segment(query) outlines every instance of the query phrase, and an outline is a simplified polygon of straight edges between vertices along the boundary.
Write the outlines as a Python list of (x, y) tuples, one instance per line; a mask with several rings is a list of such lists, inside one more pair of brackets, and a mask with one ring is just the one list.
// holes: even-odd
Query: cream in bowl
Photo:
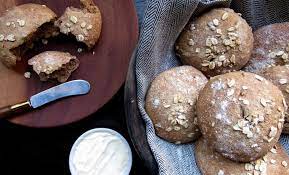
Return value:
[(69, 163), (70, 171), (72, 175), (128, 175), (130, 171), (132, 164), (132, 155), (131, 150), (127, 142), (120, 134), (113, 130), (104, 128), (98, 128), (88, 131), (80, 136), (74, 144), (71, 150), (69, 158)]

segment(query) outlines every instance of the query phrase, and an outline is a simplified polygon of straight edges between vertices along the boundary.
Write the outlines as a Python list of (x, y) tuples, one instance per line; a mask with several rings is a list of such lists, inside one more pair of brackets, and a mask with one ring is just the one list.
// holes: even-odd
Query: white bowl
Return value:
[(108, 133), (118, 137), (125, 145), (126, 146), (129, 153), (129, 159), (126, 167), (124, 167), (124, 170), (118, 175), (129, 175), (132, 165), (132, 153), (129, 145), (125, 138), (122, 135), (115, 131), (111, 129), (105, 128), (97, 128), (88, 131), (83, 134), (76, 140), (71, 149), (69, 157), (69, 165), (70, 171), (72, 175), (77, 175), (77, 172), (75, 167), (73, 164), (73, 159), (75, 152), (76, 147), (80, 144), (83, 139), (92, 134), (96, 132)]

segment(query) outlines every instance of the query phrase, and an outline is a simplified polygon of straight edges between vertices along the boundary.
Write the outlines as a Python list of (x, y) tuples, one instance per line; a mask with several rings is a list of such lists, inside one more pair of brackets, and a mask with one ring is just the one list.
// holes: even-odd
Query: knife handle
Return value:
[(14, 105), (9, 106), (1, 108), (0, 109), (0, 119), (5, 118), (12, 117), (16, 115), (21, 113), (26, 112), (32, 109), (32, 108), (29, 101), (28, 101)]

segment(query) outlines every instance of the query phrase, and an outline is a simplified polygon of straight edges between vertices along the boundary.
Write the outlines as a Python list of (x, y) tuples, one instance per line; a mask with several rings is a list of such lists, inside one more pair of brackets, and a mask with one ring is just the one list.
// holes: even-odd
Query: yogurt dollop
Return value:
[(88, 132), (84, 134), (77, 140), (72, 149), (70, 156), (70, 167), (72, 175), (128, 175), (131, 167), (132, 161), (132, 157), (130, 148), (128, 144), (124, 138), (119, 134), (113, 130), (105, 129), (96, 129)]

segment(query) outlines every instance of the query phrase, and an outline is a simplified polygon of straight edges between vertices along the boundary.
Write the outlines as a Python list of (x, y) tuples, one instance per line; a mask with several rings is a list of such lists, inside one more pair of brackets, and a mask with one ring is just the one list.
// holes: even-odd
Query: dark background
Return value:
[[(38, 174), (36, 175), (49, 174), (53, 175), (64, 174), (70, 174), (68, 160), (70, 149), (77, 138), (87, 130), (99, 127), (104, 127), (113, 129), (119, 132), (130, 142), (126, 127), (123, 103), (123, 86), (119, 91), (113, 98), (113, 99), (97, 112), (91, 116), (83, 120), (66, 126), (46, 129), (32, 128), (28, 128), (12, 124), (4, 120), (0, 120), (0, 139), (1, 137), (0, 146), (0, 174), (11, 175), (26, 174), (31, 175)], [(132, 174), (148, 174), (133, 149), (132, 144), (131, 146), (134, 156)]]
[[(101, 127), (111, 128), (119, 132), (127, 139), (131, 146), (133, 153), (133, 165), (131, 174), (138, 174), (136, 175), (148, 174), (134, 150), (127, 132), (127, 128), (125, 120), (123, 94), (124, 90), (123, 86), (114, 97), (102, 108), (99, 111), (83, 120), (61, 127), (41, 129), (37, 128), (29, 128), (12, 124), (4, 120), (0, 120), (0, 175), (17, 175), (21, 174), (34, 175), (63, 175), (70, 174), (68, 160), (70, 150), (73, 144), (80, 135), (90, 129)], [(145, 7), (145, 0), (135, 0), (140, 24)]]

